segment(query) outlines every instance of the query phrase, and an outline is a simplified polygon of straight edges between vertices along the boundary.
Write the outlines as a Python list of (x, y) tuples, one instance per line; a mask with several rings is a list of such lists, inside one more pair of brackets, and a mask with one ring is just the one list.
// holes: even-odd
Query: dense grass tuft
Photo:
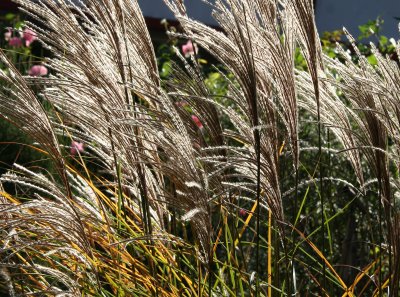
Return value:
[[(338, 44), (335, 60), (323, 53), (315, 25), (312, 1), (234, 0), (213, 2), (214, 16), (222, 30), (218, 31), (189, 18), (182, 0), (164, 0), (181, 24), (180, 31), (171, 30), (168, 35), (185, 43), (183, 55), (176, 47), (173, 59), (161, 73), (146, 24), (136, 1), (90, 0), (75, 4), (67, 0), (14, 0), (33, 21), (27, 25), (52, 55), (42, 63), (51, 73), (21, 72), (4, 51), (0, 51), (2, 67), (0, 74), (0, 115), (33, 140), (29, 147), (51, 163), (47, 169), (16, 163), (0, 177), (0, 276), (3, 280), (0, 291), (11, 296), (311, 296), (398, 296), (400, 269), (399, 195), (400, 143), (400, 71), (398, 63), (382, 55), (372, 43), (370, 48), (374, 62), (362, 55), (350, 34), (346, 32), (353, 51), (353, 57)], [(219, 62), (210, 75), (205, 69), (202, 51)]]

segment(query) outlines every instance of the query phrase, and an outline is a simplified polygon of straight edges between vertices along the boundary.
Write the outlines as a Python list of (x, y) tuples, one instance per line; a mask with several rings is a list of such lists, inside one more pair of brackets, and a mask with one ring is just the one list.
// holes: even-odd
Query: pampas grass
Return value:
[[(300, 296), (310, 293), (321, 296), (351, 296), (370, 294), (397, 296), (399, 291), (399, 214), (396, 199), (399, 189), (399, 103), (400, 78), (398, 64), (383, 56), (371, 45), (378, 64), (375, 68), (359, 53), (352, 37), (347, 35), (357, 55), (356, 63), (338, 46), (343, 62), (323, 55), (315, 24), (311, 1), (216, 0), (211, 3), (214, 17), (222, 30), (218, 31), (190, 18), (182, 1), (164, 0), (181, 24), (181, 31), (168, 32), (171, 37), (190, 40), (225, 66), (219, 73), (226, 85), (226, 96), (217, 96), (208, 88), (197, 51), (185, 58), (176, 48), (176, 62), (171, 63), (171, 74), (165, 79), (160, 78), (154, 49), (137, 1), (89, 0), (75, 4), (68, 0), (15, 1), (32, 20), (28, 25), (53, 56), (44, 62), (52, 74), (42, 78), (23, 76), (0, 51), (1, 62), (10, 71), (1, 73), (0, 115), (34, 139), (36, 149), (52, 160), (56, 170), (50, 174), (17, 164), (0, 178), (0, 184), (13, 184), (17, 190), (11, 194), (2, 189), (0, 210), (1, 232), (0, 275), (5, 284), (0, 289), (12, 296), (40, 294), (50, 296), (268, 296), (273, 294)], [(349, 211), (355, 211), (358, 206), (379, 214), (367, 244), (372, 254), (357, 258), (359, 263), (340, 263), (332, 251), (345, 241), (345, 232), (334, 225)], [(300, 48), (308, 67), (307, 71), (295, 69), (296, 48)], [(339, 272), (337, 265), (355, 266), (352, 280)], [(347, 230), (347, 237), (359, 236), (367, 226)], [(70, 155), (64, 143), (82, 143)], [(341, 172), (332, 164), (351, 167), (350, 172)], [(88, 167), (88, 158), (96, 160), (96, 171)], [(308, 139), (300, 139), (304, 129), (311, 128)], [(334, 194), (328, 195), (324, 187), (329, 182)], [(350, 190), (341, 197), (340, 187)], [(324, 132), (329, 129), (327, 146)]]

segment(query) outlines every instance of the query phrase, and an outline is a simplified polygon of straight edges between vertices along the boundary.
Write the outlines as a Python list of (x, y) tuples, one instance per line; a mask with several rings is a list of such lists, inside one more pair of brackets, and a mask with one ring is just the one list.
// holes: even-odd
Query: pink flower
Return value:
[(35, 32), (28, 28), (26, 28), (23, 32), (23, 38), (25, 41), (26, 48), (27, 47), (29, 47), (31, 43), (37, 39), (37, 36)]
[(9, 45), (15, 47), (21, 47), (23, 45), (22, 40), (21, 38), (17, 37), (11, 37), (9, 40)]
[(36, 76), (34, 77), (42, 76), (46, 76), (48, 74), (48, 70), (45, 66), (41, 65), (36, 65), (32, 66), (28, 73), (31, 76)]
[(70, 151), (71, 155), (75, 155), (79, 153), (77, 152), (83, 152), (84, 150), (84, 144), (80, 142), (74, 141), (72, 141)]
[(4, 38), (6, 41), (10, 41), (10, 40), (12, 36), (12, 32), (11, 28), (7, 28), (7, 32), (4, 33)]
[(186, 44), (182, 45), (182, 52), (186, 58), (190, 57), (190, 56), (195, 54), (195, 49), (197, 52), (197, 48), (196, 44), (193, 44), (192, 41), (189, 40)]
[(204, 127), (200, 120), (199, 119), (196, 115), (192, 115), (191, 117), (193, 121), (199, 129), (203, 129)]
[(247, 211), (245, 209), (241, 208), (239, 211), (239, 215), (242, 217), (246, 217), (247, 215)]

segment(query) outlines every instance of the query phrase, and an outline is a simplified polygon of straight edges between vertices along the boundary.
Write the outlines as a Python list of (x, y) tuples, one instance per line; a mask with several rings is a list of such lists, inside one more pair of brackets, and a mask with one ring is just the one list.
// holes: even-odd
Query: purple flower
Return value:
[(22, 39), (18, 37), (11, 37), (9, 40), (9, 45), (13, 47), (21, 47), (23, 44)]
[(182, 101), (179, 101), (175, 103), (176, 105), (176, 106), (180, 107), (184, 107), (188, 105), (188, 102), (184, 100), (180, 100)]
[(196, 115), (192, 115), (191, 117), (193, 121), (199, 129), (203, 129), (204, 127), (200, 120), (199, 119)]
[(239, 211), (239, 215), (242, 217), (246, 217), (247, 215), (247, 211), (245, 209), (241, 208)]
[(45, 66), (41, 65), (35, 65), (33, 66), (32, 66), (28, 73), (30, 77), (31, 76), (36, 76), (34, 77), (42, 76), (46, 76), (48, 74), (48, 70)]
[(74, 141), (72, 141), (70, 151), (71, 155), (73, 155), (73, 156), (79, 153), (84, 151), (84, 144), (80, 142)]

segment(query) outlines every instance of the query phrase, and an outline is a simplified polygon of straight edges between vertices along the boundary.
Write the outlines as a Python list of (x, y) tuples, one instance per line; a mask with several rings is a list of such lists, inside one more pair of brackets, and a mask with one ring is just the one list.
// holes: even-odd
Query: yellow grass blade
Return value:
[(268, 297), (272, 297), (272, 225), (272, 214), (271, 210), (269, 210), (268, 215), (268, 269), (267, 267), (268, 271)]
[[(325, 257), (321, 251), (305, 236), (302, 232), (295, 228), (294, 229), (309, 245), (314, 251), (321, 259), (326, 265), (330, 271), (334, 274), (337, 279), (342, 287), (345, 291), (346, 292), (348, 292), (348, 288), (347, 286), (336, 271)], [(353, 296), (351, 295), (343, 295), (346, 296)]]

